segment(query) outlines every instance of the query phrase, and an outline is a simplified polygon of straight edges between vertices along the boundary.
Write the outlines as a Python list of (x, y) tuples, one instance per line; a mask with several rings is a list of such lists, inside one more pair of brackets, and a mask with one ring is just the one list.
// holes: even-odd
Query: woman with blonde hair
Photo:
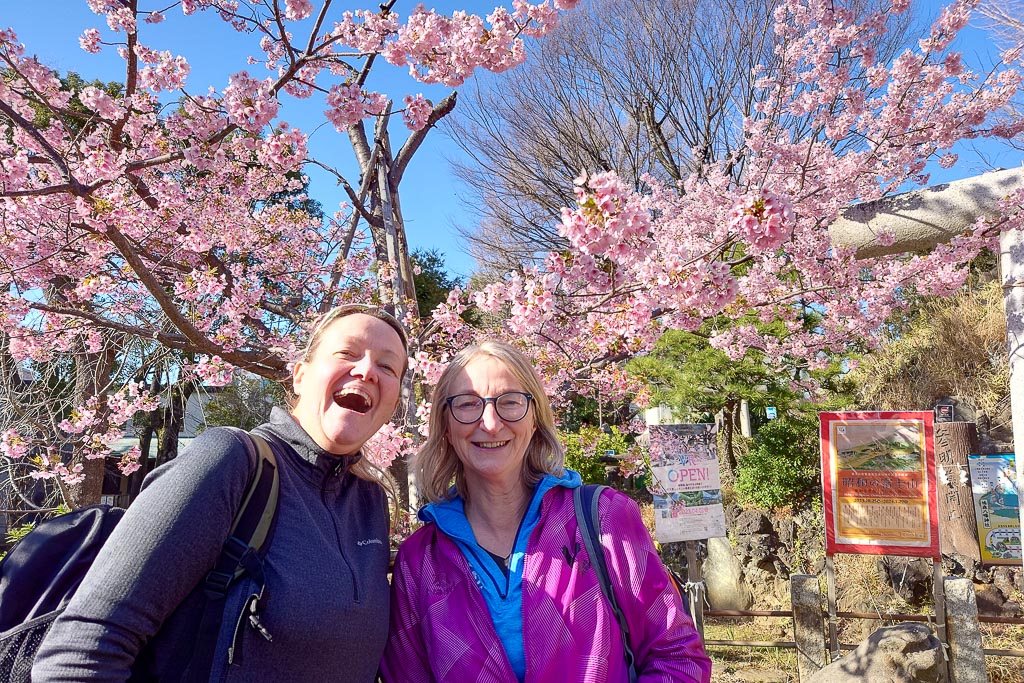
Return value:
[[(411, 466), (427, 503), (419, 515), (426, 524), (401, 544), (393, 571), (390, 633), (382, 665), (383, 680), (398, 683), (484, 681), (537, 683), (556, 680), (593, 682), (630, 680), (622, 631), (605, 599), (575, 516), (573, 490), (581, 485), (580, 475), (564, 468), (564, 455), (556, 433), (552, 410), (538, 375), (529, 360), (509, 344), (490, 341), (463, 350), (447, 365), (433, 393), (428, 438)], [(601, 541), (615, 597), (625, 617), (635, 672), (642, 680), (705, 683), (710, 679), (710, 661), (643, 524), (636, 503), (622, 493), (606, 490), (599, 501)]]
[[(388, 512), (384, 489), (360, 449), (395, 412), (408, 359), (406, 334), (395, 318), (372, 306), (340, 305), (321, 318), (291, 376), (295, 399), (291, 411), (274, 407), (269, 422), (253, 430), (273, 447), (280, 484), (274, 528), (261, 566), (266, 596), (250, 575), (228, 587), (220, 629), (213, 634), (213, 661), (186, 671), (187, 679), (232, 682), (323, 681), (365, 683), (375, 681), (387, 634), (389, 538)], [(183, 454), (148, 475), (142, 491), (104, 545), (81, 585), (44, 640), (31, 673), (34, 683), (73, 681), (179, 680), (183, 647), (188, 658), (203, 620), (204, 592), (252, 476), (254, 464), (244, 433), (216, 427), (200, 434)], [(253, 591), (259, 591), (260, 614), (248, 609)]]

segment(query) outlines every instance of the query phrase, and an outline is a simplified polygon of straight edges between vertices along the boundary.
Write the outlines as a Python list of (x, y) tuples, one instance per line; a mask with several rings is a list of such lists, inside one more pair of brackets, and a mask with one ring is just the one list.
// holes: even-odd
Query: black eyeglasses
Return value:
[(471, 424), (479, 420), (483, 415), (487, 403), (493, 403), (498, 417), (506, 422), (517, 422), (525, 417), (533, 398), (532, 394), (521, 392), (507, 392), (495, 397), (484, 398), (474, 394), (460, 394), (446, 398), (447, 406), (455, 420), (463, 424)]

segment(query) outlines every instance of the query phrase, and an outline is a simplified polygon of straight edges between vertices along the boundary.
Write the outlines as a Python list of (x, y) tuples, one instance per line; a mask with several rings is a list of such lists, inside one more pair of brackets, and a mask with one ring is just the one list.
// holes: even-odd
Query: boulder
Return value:
[(758, 510), (750, 509), (741, 512), (737, 517), (733, 530), (736, 536), (741, 536), (751, 534), (768, 534), (772, 533), (773, 529), (771, 522), (766, 514)]
[(1020, 605), (1015, 601), (1007, 598), (995, 584), (975, 585), (976, 593), (976, 599), (979, 614), (1009, 617), (1015, 617), (1019, 615)]
[(727, 538), (713, 538), (708, 540), (708, 554), (703, 567), (703, 571), (708, 601), (712, 609), (721, 610), (747, 610), (753, 605), (753, 596), (744, 579), (742, 568), (734, 556), (731, 545)]
[(883, 556), (878, 559), (877, 564), (880, 577), (893, 589), (895, 593), (912, 606), (920, 607), (930, 599), (932, 591), (932, 568), (930, 560), (898, 556)]
[(910, 622), (878, 629), (866, 639), (855, 649), (812, 675), (806, 683), (938, 683), (944, 679), (943, 670), (944, 666), (940, 642), (926, 624)]

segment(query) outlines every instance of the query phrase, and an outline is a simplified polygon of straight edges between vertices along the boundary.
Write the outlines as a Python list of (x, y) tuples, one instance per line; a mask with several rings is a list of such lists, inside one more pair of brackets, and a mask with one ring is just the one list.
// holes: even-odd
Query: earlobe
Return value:
[(292, 375), (292, 391), (297, 397), (300, 393), (300, 388), (304, 372), (305, 363), (301, 361), (294, 364)]

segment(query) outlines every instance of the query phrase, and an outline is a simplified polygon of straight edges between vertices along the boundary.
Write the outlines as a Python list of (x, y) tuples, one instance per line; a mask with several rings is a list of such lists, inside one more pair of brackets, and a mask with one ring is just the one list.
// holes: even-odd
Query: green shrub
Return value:
[(562, 433), (562, 439), (566, 454), (565, 466), (580, 473), (584, 483), (602, 484), (606, 481), (604, 464), (600, 457), (611, 451), (620, 456), (628, 452), (631, 447), (628, 437), (613, 426), (607, 434), (596, 427), (586, 426), (580, 428), (578, 433)]
[(11, 547), (27, 535), (35, 527), (35, 523), (27, 523), (21, 525), (9, 528), (4, 539), (4, 548), (0, 555), (0, 559), (4, 558)]
[(742, 503), (771, 510), (798, 505), (817, 493), (820, 485), (819, 433), (817, 424), (809, 420), (783, 419), (772, 421), (762, 426), (754, 436), (748, 453), (739, 459), (735, 488), (738, 499)]

